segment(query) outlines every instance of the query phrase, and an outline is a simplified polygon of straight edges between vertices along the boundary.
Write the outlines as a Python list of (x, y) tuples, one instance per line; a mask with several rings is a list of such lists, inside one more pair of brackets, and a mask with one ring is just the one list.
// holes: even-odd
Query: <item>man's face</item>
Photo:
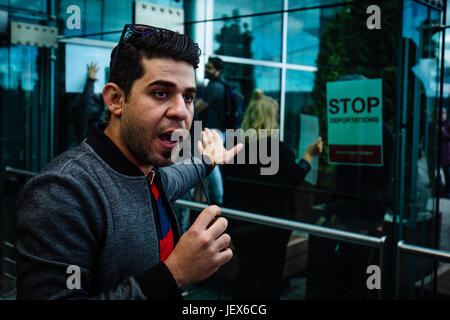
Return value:
[(193, 67), (188, 63), (167, 58), (156, 58), (148, 59), (144, 57), (141, 62), (145, 71), (144, 75), (133, 83), (128, 99), (124, 104), (120, 124), (120, 137), (123, 144), (127, 147), (137, 160), (143, 164), (159, 166), (166, 166), (171, 164), (171, 152), (178, 142), (171, 141), (171, 134), (176, 130), (182, 129), (189, 130), (193, 119), (193, 103), (195, 95), (195, 75)]
[(217, 70), (211, 62), (208, 62), (205, 66), (205, 77), (208, 79), (214, 79), (216, 76)]

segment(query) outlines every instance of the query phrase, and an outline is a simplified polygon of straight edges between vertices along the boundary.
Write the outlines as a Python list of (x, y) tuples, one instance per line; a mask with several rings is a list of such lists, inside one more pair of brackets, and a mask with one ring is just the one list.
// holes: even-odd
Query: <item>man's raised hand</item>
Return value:
[(202, 132), (202, 141), (198, 141), (198, 148), (201, 153), (209, 157), (214, 163), (214, 165), (219, 164), (219, 165), (226, 164), (238, 153), (243, 149), (243, 144), (239, 143), (230, 150), (226, 150), (223, 144), (221, 136), (217, 130), (211, 130), (206, 128)]

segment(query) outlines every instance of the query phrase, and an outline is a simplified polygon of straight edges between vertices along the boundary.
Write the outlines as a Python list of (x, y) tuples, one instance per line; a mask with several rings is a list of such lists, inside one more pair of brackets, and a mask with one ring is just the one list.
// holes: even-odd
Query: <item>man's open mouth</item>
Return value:
[(169, 133), (165, 133), (160, 135), (159, 138), (164, 141), (178, 143), (176, 142), (181, 142), (183, 141), (183, 137), (181, 135), (177, 134), (172, 134), (175, 132), (171, 132)]
[(177, 145), (177, 144), (182, 142), (183, 141), (183, 137), (182, 135), (175, 131), (170, 131), (159, 135), (159, 138), (163, 146), (168, 149), (171, 149)]

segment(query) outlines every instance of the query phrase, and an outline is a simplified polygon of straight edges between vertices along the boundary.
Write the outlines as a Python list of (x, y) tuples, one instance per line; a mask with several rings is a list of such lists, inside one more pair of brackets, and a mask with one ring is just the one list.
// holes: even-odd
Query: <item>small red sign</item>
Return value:
[(329, 145), (329, 161), (332, 162), (344, 163), (353, 164), (382, 164), (382, 146), (348, 145)]

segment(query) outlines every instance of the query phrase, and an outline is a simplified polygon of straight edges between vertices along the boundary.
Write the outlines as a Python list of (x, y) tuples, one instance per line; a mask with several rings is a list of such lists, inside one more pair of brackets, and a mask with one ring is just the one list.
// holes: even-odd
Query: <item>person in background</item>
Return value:
[(441, 116), (442, 126), (442, 134), (441, 157), (441, 163), (442, 169), (444, 173), (445, 184), (443, 187), (443, 196), (450, 199), (450, 122), (447, 118), (447, 109), (443, 107)]
[[(242, 125), (242, 130), (255, 129), (256, 136), (245, 141), (243, 152), (245, 151), (246, 164), (237, 164), (237, 155), (234, 163), (224, 167), (226, 179), (225, 183), (224, 206), (239, 210), (282, 218), (293, 218), (295, 209), (294, 188), (303, 181), (306, 175), (311, 169), (310, 163), (312, 158), (317, 156), (322, 152), (323, 143), (320, 137), (313, 143), (309, 145), (302, 159), (297, 164), (293, 152), (283, 142), (279, 141), (279, 171), (273, 175), (260, 175), (260, 169), (265, 166), (259, 162), (255, 164), (249, 164), (249, 146), (253, 139), (260, 139), (259, 135), (260, 129), (268, 129), (267, 138), (268, 154), (270, 154), (271, 139), (279, 139), (274, 130), (279, 128), (278, 114), (279, 110), (278, 103), (273, 99), (264, 95), (262, 91), (256, 90), (244, 114)], [(287, 246), (292, 231), (248, 222), (230, 221), (230, 233), (233, 239), (233, 244), (237, 257), (239, 269), (234, 288), (234, 299), (280, 299), (281, 277), (286, 256)]]
[[(202, 95), (195, 101), (195, 108), (199, 118), (202, 122), (203, 128), (215, 129), (221, 132), (223, 139), (226, 128), (224, 128), (223, 124), (225, 113), (225, 91), (223, 75), (222, 75), (224, 64), (220, 58), (214, 57), (210, 57), (205, 67), (205, 77), (210, 80), (208, 84), (202, 91)], [(221, 205), (223, 201), (223, 181), (222, 174), (219, 167), (216, 167), (207, 179), (208, 188), (208, 192), (210, 199), (213, 204)]]
[(96, 63), (92, 62), (87, 65), (88, 75), (82, 94), (76, 99), (71, 111), (71, 121), (73, 124), (75, 137), (78, 143), (79, 143), (88, 136), (88, 131), (96, 122), (101, 121), (105, 109), (102, 94), (94, 94), (94, 84), (97, 80), (96, 75), (99, 70)]

